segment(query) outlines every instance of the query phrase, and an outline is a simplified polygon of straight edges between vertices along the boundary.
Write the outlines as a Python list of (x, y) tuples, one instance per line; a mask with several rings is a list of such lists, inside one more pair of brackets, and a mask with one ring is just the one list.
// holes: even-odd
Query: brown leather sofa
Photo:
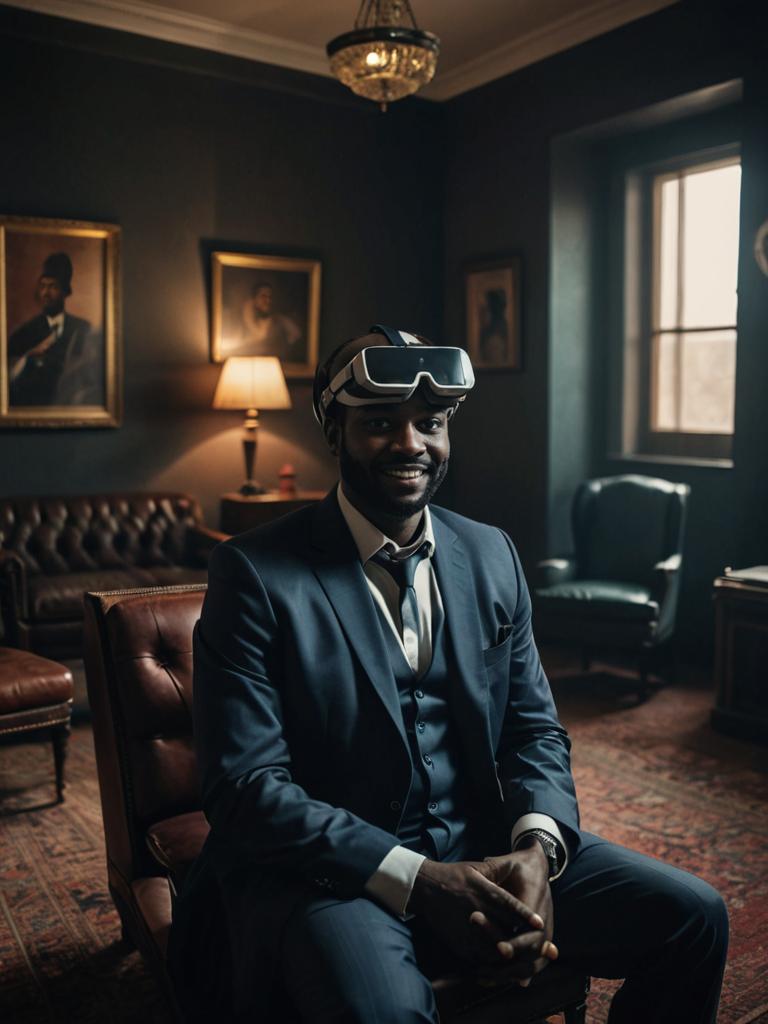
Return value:
[[(180, 586), (118, 593), (88, 593), (85, 599), (85, 661), (105, 833), (109, 891), (121, 917), (124, 935), (137, 946), (173, 1003), (165, 962), (173, 898), (208, 834), (208, 825), (202, 811), (192, 732), (192, 629), (200, 614), (205, 586)], [(587, 978), (556, 963), (536, 978), (529, 988), (482, 988), (469, 977), (445, 977), (433, 983), (442, 1021), (469, 1024), (520, 1024), (563, 1012), (567, 1024), (584, 1024)], [(226, 1007), (217, 1007), (216, 1019), (233, 1020)], [(294, 1018), (286, 1007), (285, 1024)]]
[(158, 492), (42, 497), (0, 497), (0, 606), (3, 624), (3, 643), (54, 658), (78, 658), (82, 653), (83, 592), (206, 582), (206, 552), (223, 536), (203, 526), (200, 505), (187, 494)]

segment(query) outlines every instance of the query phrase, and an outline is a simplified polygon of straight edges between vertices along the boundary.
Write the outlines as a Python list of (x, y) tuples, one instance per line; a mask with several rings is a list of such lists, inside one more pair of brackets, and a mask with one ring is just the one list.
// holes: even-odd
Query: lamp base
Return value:
[(258, 429), (258, 411), (250, 408), (247, 413), (244, 425), (243, 446), (246, 474), (246, 480), (240, 488), (240, 493), (244, 496), (252, 496), (266, 493), (266, 489), (253, 477), (257, 449)]
[(245, 496), (250, 496), (259, 495), (267, 493), (267, 490), (256, 481), (252, 480), (246, 480), (239, 489), (239, 493)]

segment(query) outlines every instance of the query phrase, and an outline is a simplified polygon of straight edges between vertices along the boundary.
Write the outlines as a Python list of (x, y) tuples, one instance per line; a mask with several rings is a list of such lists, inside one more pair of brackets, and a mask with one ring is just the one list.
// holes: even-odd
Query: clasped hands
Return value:
[(548, 874), (548, 860), (535, 838), (530, 844), (511, 853), (477, 862), (445, 863), (425, 859), (416, 877), (408, 908), (422, 917), (437, 931), (457, 955), (475, 965), (481, 979), (495, 984), (515, 980), (526, 986), (532, 977), (558, 956), (558, 950), (552, 942), (553, 913)]

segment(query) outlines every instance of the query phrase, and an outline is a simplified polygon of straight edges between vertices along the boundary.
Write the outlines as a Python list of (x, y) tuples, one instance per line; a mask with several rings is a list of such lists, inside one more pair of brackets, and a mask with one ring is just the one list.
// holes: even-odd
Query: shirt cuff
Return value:
[(568, 846), (555, 820), (547, 815), (536, 812), (530, 812), (521, 816), (513, 827), (511, 839), (511, 847), (513, 851), (518, 839), (523, 833), (536, 828), (541, 829), (551, 834), (556, 841), (560, 844), (564, 852), (564, 860), (557, 874), (550, 879), (551, 882), (560, 877), (567, 866), (569, 859)]
[(394, 914), (402, 918), (406, 916), (406, 908), (411, 895), (416, 876), (426, 857), (402, 846), (395, 846), (387, 854), (378, 867), (365, 884), (366, 892)]

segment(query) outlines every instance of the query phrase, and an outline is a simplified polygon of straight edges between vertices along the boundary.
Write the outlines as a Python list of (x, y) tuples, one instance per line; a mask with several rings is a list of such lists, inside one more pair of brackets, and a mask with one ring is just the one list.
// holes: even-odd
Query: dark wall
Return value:
[[(209, 362), (209, 253), (215, 246), (322, 260), (321, 353), (378, 320), (408, 325), (427, 334), (439, 334), (441, 319), (441, 190), (434, 186), (439, 147), (437, 108), (417, 100), (401, 104), (385, 116), (334, 82), (0, 7), (0, 92), (4, 111), (0, 187), (1, 213), (112, 222), (121, 226), (125, 402), (123, 426), (112, 430), (0, 430), (2, 493), (73, 493), (90, 489), (176, 487), (196, 493), (214, 523), (218, 496), (242, 482), (239, 415), (209, 409), (219, 369)], [(293, 411), (263, 414), (258, 474), (271, 487), (283, 461), (295, 463), (303, 487), (328, 487), (336, 475), (310, 411), (310, 388), (306, 382), (292, 385)]]
[[(482, 373), (477, 390), (482, 401), (467, 405), (462, 424), (475, 434), (471, 450), (455, 458), (458, 509), (508, 527), (517, 541), (528, 566), (568, 536), (569, 496), (581, 476), (637, 472), (685, 481), (692, 485), (682, 613), (684, 631), (692, 647), (711, 635), (710, 582), (728, 564), (766, 562), (766, 481), (768, 474), (765, 385), (768, 380), (768, 350), (764, 342), (768, 311), (768, 284), (750, 255), (755, 231), (768, 213), (768, 123), (765, 4), (683, 2), (454, 100), (447, 109), (446, 129), (449, 146), (445, 192), (445, 334), (461, 337), (463, 326), (462, 264), (468, 259), (507, 252), (520, 252), (524, 265), (524, 373)], [(742, 79), (744, 100), (739, 109), (743, 164), (742, 233), (739, 280), (739, 339), (736, 431), (733, 469), (610, 458), (606, 422), (611, 384), (603, 370), (619, 337), (605, 337), (600, 322), (605, 313), (598, 282), (595, 303), (568, 279), (569, 270), (583, 261), (605, 266), (584, 210), (591, 190), (583, 151), (569, 150), (568, 141), (573, 133), (707, 87)]]
[[(238, 416), (209, 409), (218, 370), (208, 361), (208, 253), (215, 245), (322, 259), (321, 352), (380, 318), (462, 343), (464, 337), (463, 267), (470, 261), (517, 252), (523, 257), (523, 372), (480, 372), (476, 391), (455, 420), (453, 467), (440, 498), (469, 515), (500, 524), (512, 533), (528, 566), (567, 538), (567, 513), (573, 486), (582, 476), (636, 470), (688, 481), (693, 486), (683, 615), (690, 637), (709, 624), (709, 582), (724, 564), (765, 562), (768, 455), (763, 391), (768, 375), (768, 285), (750, 257), (753, 232), (768, 212), (766, 29), (753, 3), (686, 1), (444, 104), (405, 100), (384, 115), (329, 80), (0, 7), (0, 83), (3, 99), (3, 147), (0, 156), (1, 213), (113, 221), (123, 228), (125, 419), (119, 430), (0, 431), (1, 489), (8, 494), (167, 486), (194, 491), (214, 522), (218, 495), (241, 481)], [(589, 163), (570, 140), (582, 130), (735, 78), (742, 80), (743, 185), (737, 426), (733, 470), (609, 460), (607, 435), (609, 338), (600, 330), (603, 310), (573, 284), (573, 268), (588, 260), (599, 277), (605, 259), (580, 200), (592, 190)], [(335, 474), (310, 413), (308, 384), (293, 382), (293, 411), (263, 414), (258, 474), (271, 486), (283, 461), (294, 462), (304, 487), (327, 487)]]

